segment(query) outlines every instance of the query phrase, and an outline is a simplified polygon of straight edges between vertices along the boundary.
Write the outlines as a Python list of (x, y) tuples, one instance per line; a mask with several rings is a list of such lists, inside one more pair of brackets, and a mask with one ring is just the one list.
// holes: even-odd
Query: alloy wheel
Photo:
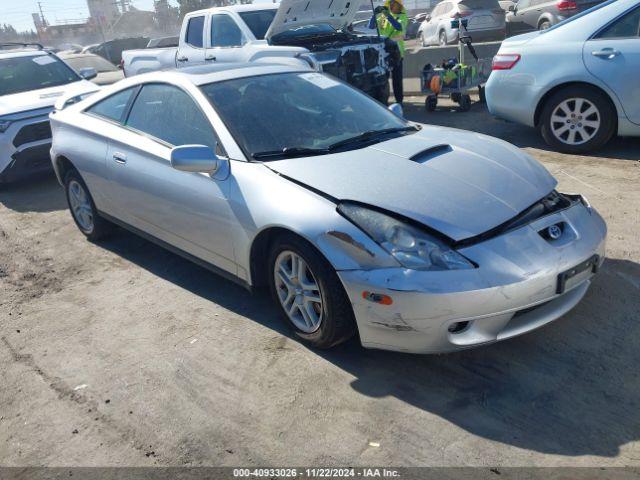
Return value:
[(94, 230), (94, 223), (93, 212), (89, 197), (82, 185), (77, 180), (71, 180), (68, 185), (68, 195), (72, 213), (76, 221), (83, 231), (90, 232)]
[(312, 333), (318, 329), (323, 319), (323, 302), (320, 288), (309, 266), (301, 256), (291, 250), (284, 250), (278, 256), (274, 264), (274, 276), (277, 295), (284, 310), (291, 322), (300, 330), (306, 333)]
[(552, 113), (549, 121), (552, 133), (560, 141), (568, 145), (579, 145), (587, 142), (593, 138), (598, 132), (601, 126), (601, 117), (600, 112), (596, 106), (589, 100), (582, 98), (569, 98), (558, 104)]

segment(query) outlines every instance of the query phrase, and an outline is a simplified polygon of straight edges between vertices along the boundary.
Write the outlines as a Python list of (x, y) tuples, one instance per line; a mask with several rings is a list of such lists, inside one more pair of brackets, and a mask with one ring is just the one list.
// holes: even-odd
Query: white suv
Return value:
[(46, 51), (39, 44), (26, 44), (0, 43), (0, 183), (10, 182), (36, 173), (51, 170), (49, 154), (51, 143), (51, 132), (48, 116), (53, 109), (55, 101), (63, 96), (80, 98), (95, 91), (100, 87), (86, 80), (95, 77), (96, 73), (94, 69), (84, 69), (78, 74), (51, 52)]

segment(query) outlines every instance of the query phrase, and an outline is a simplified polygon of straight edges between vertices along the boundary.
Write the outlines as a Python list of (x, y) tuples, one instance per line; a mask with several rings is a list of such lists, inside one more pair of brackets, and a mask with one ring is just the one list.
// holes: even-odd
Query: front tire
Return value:
[(422, 47), (426, 47), (429, 46), (426, 41), (424, 36), (424, 32), (421, 32), (420, 35), (420, 39)]
[(540, 125), (541, 133), (546, 142), (555, 149), (562, 152), (576, 154), (587, 153), (602, 147), (614, 136), (617, 127), (615, 109), (611, 104), (608, 98), (599, 91), (587, 86), (573, 86), (562, 89), (551, 96), (546, 102), (542, 112)]
[(269, 257), (269, 280), (272, 297), (287, 322), (297, 336), (313, 347), (327, 349), (352, 337), (356, 330), (352, 306), (333, 267), (308, 242), (292, 234), (279, 236), (274, 242)]
[(439, 45), (442, 46), (446, 46), (448, 43), (446, 32), (444, 30), (440, 32), (439, 37)]
[(98, 240), (108, 234), (111, 228), (111, 224), (106, 220), (99, 216), (93, 200), (85, 183), (78, 172), (74, 169), (70, 169), (66, 174), (64, 180), (65, 192), (68, 205), (73, 219), (79, 229), (89, 240), (94, 241)]

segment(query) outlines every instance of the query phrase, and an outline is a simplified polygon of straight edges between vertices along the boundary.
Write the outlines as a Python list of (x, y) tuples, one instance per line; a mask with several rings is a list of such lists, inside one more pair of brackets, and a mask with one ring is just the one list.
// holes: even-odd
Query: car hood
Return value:
[(64, 95), (67, 96), (74, 96), (96, 90), (98, 87), (94, 84), (85, 80), (81, 80), (73, 83), (47, 88), (0, 96), (0, 116), (19, 114), (23, 112), (51, 107), (52, 108), (57, 100)]
[(483, 233), (506, 222), (551, 192), (558, 183), (541, 164), (514, 146), (495, 138), (460, 130), (428, 126), (419, 132), (390, 140), (366, 148), (328, 155), (267, 162), (266, 166), (288, 178), (343, 201), (349, 200), (371, 205), (399, 214), (432, 228), (458, 242)]
[(297, 27), (314, 24), (328, 24), (337, 29), (343, 29), (352, 23), (358, 11), (360, 3), (352, 0), (314, 1), (304, 0), (281, 0), (278, 10), (265, 36), (266, 40), (270, 40), (272, 36)]

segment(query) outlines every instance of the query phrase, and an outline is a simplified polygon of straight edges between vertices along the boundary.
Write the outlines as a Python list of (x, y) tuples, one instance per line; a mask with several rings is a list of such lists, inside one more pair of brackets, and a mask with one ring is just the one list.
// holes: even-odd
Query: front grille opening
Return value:
[(52, 135), (50, 124), (48, 121), (41, 122), (23, 126), (18, 132), (13, 141), (13, 145), (17, 147), (34, 141), (50, 139)]
[(554, 190), (546, 196), (517, 215), (506, 222), (484, 233), (474, 237), (457, 242), (455, 246), (459, 248), (482, 242), (523, 226), (543, 217), (565, 209), (581, 201), (580, 198), (560, 193)]
[(531, 312), (548, 304), (551, 301), (547, 301), (540, 304), (536, 305), (517, 311), (512, 318), (512, 320)]

